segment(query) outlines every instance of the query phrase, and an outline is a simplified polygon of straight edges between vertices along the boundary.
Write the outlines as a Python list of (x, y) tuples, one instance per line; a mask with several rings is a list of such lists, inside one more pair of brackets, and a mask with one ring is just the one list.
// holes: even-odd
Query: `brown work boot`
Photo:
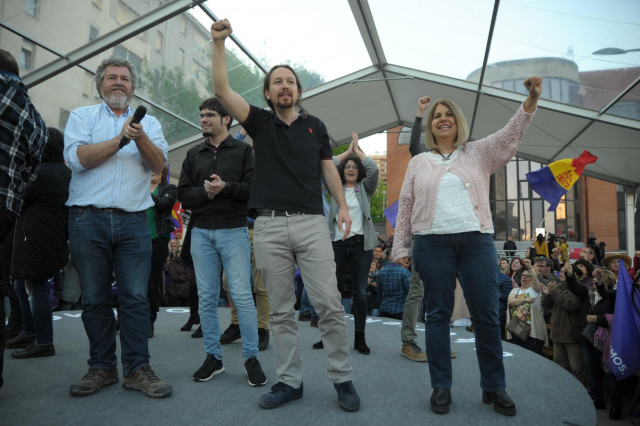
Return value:
[(420, 347), (414, 343), (410, 343), (402, 346), (401, 356), (417, 362), (427, 362), (427, 357)]
[(86, 396), (94, 394), (101, 388), (118, 382), (118, 373), (117, 369), (89, 369), (86, 375), (77, 383), (70, 386), (69, 393), (73, 396)]
[(122, 385), (125, 390), (140, 391), (146, 396), (152, 398), (161, 398), (169, 396), (172, 392), (172, 386), (163, 382), (159, 379), (148, 365), (144, 365), (137, 370), (129, 377), (125, 377)]

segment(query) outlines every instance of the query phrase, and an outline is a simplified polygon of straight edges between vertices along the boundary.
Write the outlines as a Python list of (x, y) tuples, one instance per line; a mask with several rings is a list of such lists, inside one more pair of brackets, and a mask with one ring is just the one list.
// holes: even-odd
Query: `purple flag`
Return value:
[(398, 200), (384, 210), (384, 214), (387, 219), (389, 222), (392, 228), (395, 228), (398, 211), (399, 200)]
[(640, 370), (640, 291), (634, 287), (623, 260), (619, 260), (618, 283), (611, 341), (611, 348), (609, 364), (618, 381), (631, 375)]

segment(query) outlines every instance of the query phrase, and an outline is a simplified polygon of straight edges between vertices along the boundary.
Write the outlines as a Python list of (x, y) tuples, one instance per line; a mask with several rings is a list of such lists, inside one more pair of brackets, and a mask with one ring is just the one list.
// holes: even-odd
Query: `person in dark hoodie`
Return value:
[(52, 316), (52, 309), (49, 297), (48, 280), (65, 265), (68, 257), (67, 234), (68, 208), (64, 205), (68, 197), (71, 172), (64, 163), (63, 154), (64, 143), (62, 133), (54, 128), (49, 128), (49, 139), (45, 148), (35, 182), (25, 192), (23, 211), (16, 221), (12, 262), (12, 275), (22, 311), (23, 328), (21, 338), (26, 347), (11, 353), (12, 358), (19, 359), (54, 355)]

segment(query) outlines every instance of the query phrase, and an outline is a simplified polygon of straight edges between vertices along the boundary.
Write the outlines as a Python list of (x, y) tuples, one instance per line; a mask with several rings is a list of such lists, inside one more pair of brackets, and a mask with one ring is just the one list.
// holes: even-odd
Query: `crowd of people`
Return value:
[[(609, 417), (614, 420), (621, 419), (623, 400), (622, 395), (624, 382), (618, 381), (609, 366), (609, 354), (611, 350), (611, 337), (617, 286), (620, 270), (619, 260), (622, 260), (633, 281), (635, 288), (640, 289), (640, 255), (636, 255), (633, 260), (624, 254), (597, 254), (600, 245), (590, 244), (581, 250), (579, 259), (573, 263), (563, 255), (562, 247), (554, 247), (551, 251), (551, 257), (541, 255), (523, 259), (514, 256), (510, 262), (504, 258), (498, 260), (500, 275), (506, 283), (501, 292), (501, 305), (500, 310), (504, 339), (541, 355), (549, 356), (559, 365), (568, 371), (587, 388), (597, 409), (607, 409), (606, 394), (609, 400)], [(516, 323), (525, 324), (525, 333), (516, 327)]]
[[(583, 259), (572, 265), (566, 255), (566, 241), (551, 249), (540, 234), (526, 259), (515, 257), (515, 243), (507, 244), (510, 259), (496, 259), (488, 190), (489, 177), (512, 158), (535, 112), (542, 89), (542, 78), (531, 77), (523, 81), (528, 95), (504, 129), (468, 145), (469, 130), (460, 108), (452, 101), (420, 97), (410, 144), (411, 159), (401, 190), (395, 234), (387, 242), (376, 233), (370, 211), (371, 198), (378, 185), (379, 171), (374, 161), (362, 151), (355, 131), (347, 150), (334, 158), (324, 122), (297, 107), (303, 89), (295, 71), (288, 65), (274, 66), (265, 77), (263, 91), (268, 110), (253, 106), (232, 90), (227, 72), (225, 42), (233, 30), (224, 18), (211, 26), (213, 96), (198, 106), (203, 140), (186, 153), (177, 187), (167, 182), (167, 144), (158, 120), (129, 106), (138, 83), (135, 68), (125, 59), (107, 57), (96, 70), (95, 82), (103, 103), (73, 110), (63, 134), (53, 128), (45, 129), (18, 77), (10, 55), (0, 51), (1, 83), (20, 87), (31, 126), (27, 143), (33, 145), (20, 170), (23, 181), (11, 200), (16, 204), (0, 213), (1, 250), (13, 250), (13, 262), (1, 265), (3, 281), (15, 297), (7, 330), (0, 333), (0, 360), (6, 345), (15, 359), (55, 356), (50, 297), (50, 278), (72, 260), (73, 270), (61, 306), (75, 306), (81, 301), (82, 319), (89, 343), (88, 372), (68, 390), (73, 397), (85, 397), (119, 381), (115, 334), (120, 333), (123, 387), (151, 398), (167, 398), (174, 390), (150, 368), (149, 343), (161, 303), (189, 305), (191, 314), (181, 330), (203, 339), (204, 362), (194, 368), (193, 381), (205, 382), (224, 372), (223, 345), (241, 339), (244, 365), (251, 387), (268, 383), (258, 355), (272, 343), (278, 381), (257, 402), (267, 410), (303, 397), (303, 372), (295, 310), (299, 306), (298, 320), (309, 320), (322, 334), (314, 348), (325, 348), (329, 376), (343, 411), (358, 411), (361, 401), (354, 384), (344, 307), (354, 315), (353, 348), (362, 355), (372, 354), (364, 336), (368, 314), (402, 320), (400, 354), (409, 360), (428, 363), (432, 391), (429, 408), (438, 415), (450, 412), (452, 372), (449, 331), (457, 286), (463, 290), (473, 323), (481, 382), (481, 400), (505, 416), (516, 415), (516, 404), (507, 393), (502, 347), (503, 338), (539, 354), (553, 340), (554, 360), (588, 386), (597, 408), (605, 407), (603, 385), (605, 377), (613, 418), (620, 418), (620, 391), (601, 361), (607, 352), (607, 333), (614, 307), (617, 259), (625, 256), (601, 256), (604, 269), (599, 269), (595, 250), (586, 246)], [(176, 236), (170, 212), (177, 201), (190, 213), (183, 235)], [(224, 332), (219, 319), (221, 296), (229, 302), (232, 320)], [(416, 322), (425, 321), (425, 351), (417, 343)], [(234, 118), (244, 130), (234, 137), (229, 132)], [(588, 329), (594, 329), (589, 343), (580, 338)], [(247, 133), (254, 145), (241, 142)]]

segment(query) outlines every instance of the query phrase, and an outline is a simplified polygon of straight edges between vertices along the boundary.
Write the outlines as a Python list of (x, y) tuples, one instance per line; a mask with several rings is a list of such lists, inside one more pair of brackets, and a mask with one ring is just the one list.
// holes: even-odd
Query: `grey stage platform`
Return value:
[[(504, 344), (508, 391), (517, 404), (518, 415), (513, 419), (494, 413), (492, 406), (482, 404), (478, 367), (473, 344), (467, 341), (474, 336), (462, 328), (452, 328), (452, 347), (459, 356), (453, 360), (454, 377), (453, 402), (450, 414), (444, 416), (431, 413), (428, 403), (430, 392), (427, 364), (412, 362), (400, 356), (400, 328), (399, 321), (371, 318), (367, 326), (366, 337), (373, 354), (365, 356), (351, 349), (351, 359), (355, 369), (354, 381), (362, 401), (361, 411), (354, 413), (343, 412), (338, 407), (336, 393), (327, 378), (324, 351), (310, 348), (320, 338), (319, 329), (309, 327), (309, 322), (298, 322), (304, 367), (304, 398), (273, 410), (260, 410), (256, 400), (276, 382), (272, 346), (260, 353), (260, 360), (270, 383), (263, 387), (255, 388), (248, 386), (238, 341), (224, 347), (225, 372), (206, 383), (195, 383), (191, 376), (204, 360), (203, 341), (178, 330), (188, 317), (187, 309), (162, 308), (156, 324), (156, 337), (150, 340), (151, 364), (158, 376), (174, 386), (173, 395), (166, 399), (156, 400), (144, 397), (141, 393), (122, 390), (120, 383), (105, 388), (93, 396), (78, 398), (68, 395), (68, 386), (83, 377), (87, 369), (88, 343), (78, 312), (56, 312), (54, 324), (56, 356), (42, 359), (13, 360), (9, 349), (5, 355), (5, 385), (0, 391), (0, 425), (174, 425), (178, 424), (257, 425), (405, 425), (423, 423), (434, 425), (596, 425), (596, 413), (586, 390), (567, 372), (549, 360), (510, 344)], [(223, 329), (229, 324), (229, 308), (220, 308)], [(353, 319), (348, 315), (350, 341), (353, 335)], [(419, 339), (423, 341), (424, 331), (420, 326)]]

